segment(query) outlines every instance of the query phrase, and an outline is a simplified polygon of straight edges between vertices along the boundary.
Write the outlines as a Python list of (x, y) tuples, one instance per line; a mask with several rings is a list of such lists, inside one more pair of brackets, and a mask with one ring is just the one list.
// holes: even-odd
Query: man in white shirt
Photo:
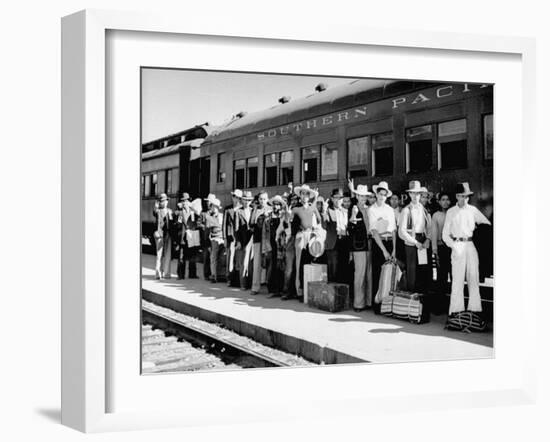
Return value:
[(475, 207), (468, 204), (469, 196), (473, 194), (468, 183), (459, 183), (456, 190), (457, 204), (447, 211), (442, 236), (443, 241), (451, 248), (452, 280), (451, 297), (449, 309), (449, 314), (451, 315), (465, 310), (464, 295), (464, 280), (467, 279), (469, 295), (468, 310), (474, 312), (481, 312), (482, 308), (479, 287), (479, 261), (478, 254), (473, 242), (473, 234), (477, 224), (490, 224), (489, 220)]
[[(372, 293), (376, 294), (378, 290), (381, 270), (383, 264), (390, 259), (395, 261), (396, 251), (396, 220), (394, 210), (386, 203), (386, 199), (393, 194), (389, 189), (387, 182), (383, 181), (372, 187), (376, 195), (376, 202), (370, 206), (368, 211), (369, 223), (369, 228), (373, 236), (374, 242), (372, 253), (372, 266), (373, 284)], [(375, 314), (379, 314), (380, 304), (373, 302), (373, 310)]]
[[(402, 211), (399, 223), (399, 237), (405, 242), (406, 272), (406, 278), (407, 286), (405, 290), (426, 293), (428, 286), (430, 269), (428, 259), (428, 251), (430, 244), (431, 217), (424, 206), (420, 202), (421, 195), (427, 193), (427, 189), (421, 186), (420, 181), (410, 181), (408, 191), (411, 202)], [(419, 258), (424, 257), (423, 261)]]

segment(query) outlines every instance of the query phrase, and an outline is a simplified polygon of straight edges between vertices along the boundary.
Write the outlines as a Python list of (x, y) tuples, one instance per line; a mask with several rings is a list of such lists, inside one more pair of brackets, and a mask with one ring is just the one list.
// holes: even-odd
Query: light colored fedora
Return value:
[(317, 192), (309, 187), (309, 185), (305, 184), (301, 186), (296, 186), (294, 189), (294, 193), (299, 196), (301, 192), (308, 192), (310, 196), (314, 198), (318, 196), (318, 192)]
[(209, 202), (210, 204), (216, 197), (213, 193), (209, 193), (206, 199), (205, 197), (204, 200)]
[(354, 191), (355, 194), (358, 195), (365, 196), (372, 195), (372, 192), (368, 191), (368, 187), (367, 185), (359, 184), (355, 190)]
[(217, 198), (214, 198), (208, 202), (213, 206), (215, 206), (221, 209), (221, 201)]
[(389, 189), (388, 183), (384, 181), (382, 181), (377, 185), (373, 185), (372, 187), (374, 192), (378, 194), (378, 190), (386, 190), (387, 192), (387, 197), (391, 197), (392, 193)]
[(412, 193), (428, 193), (428, 191), (426, 187), (421, 186), (421, 185), (420, 181), (419, 181), (414, 180), (409, 182), (409, 189), (407, 189), (407, 192)]
[(241, 198), (243, 194), (242, 190), (238, 189), (236, 189), (230, 193), (232, 194), (230, 195), (237, 197), (237, 198)]
[(254, 199), (252, 195), (251, 191), (244, 191), (242, 194), (241, 199), (251, 201)]
[(160, 202), (165, 201), (169, 199), (167, 195), (165, 194), (167, 193), (163, 193), (161, 194), (160, 194), (158, 199)]
[(468, 182), (465, 182), (461, 183), (457, 183), (456, 188), (455, 194), (457, 195), (461, 195), (466, 196), (473, 195), (474, 191), (473, 193), (471, 190)]

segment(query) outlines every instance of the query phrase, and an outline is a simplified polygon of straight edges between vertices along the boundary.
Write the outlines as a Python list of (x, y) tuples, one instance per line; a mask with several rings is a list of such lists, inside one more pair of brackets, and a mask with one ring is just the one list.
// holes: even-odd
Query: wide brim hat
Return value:
[(243, 200), (246, 200), (251, 201), (255, 198), (251, 195), (253, 194), (249, 191), (245, 191), (240, 198)]
[(458, 195), (468, 196), (473, 195), (474, 191), (473, 193), (471, 190), (468, 182), (462, 182), (464, 183), (459, 183), (456, 185), (456, 189), (455, 194)]
[(305, 184), (301, 186), (296, 186), (294, 189), (294, 193), (299, 196), (301, 192), (308, 192), (310, 196), (314, 197), (314, 198), (318, 196), (318, 192), (312, 189), (306, 184)]
[(163, 193), (159, 196), (158, 200), (162, 202), (163, 201), (165, 201), (169, 199), (167, 195), (164, 193)]
[(204, 200), (210, 202), (216, 198), (214, 194), (210, 193), (211, 194), (208, 194), (207, 198), (204, 198)]
[(365, 196), (372, 195), (372, 192), (368, 191), (368, 187), (369, 186), (360, 184), (357, 187), (354, 191), (354, 192), (356, 195)]
[(242, 190), (238, 189), (236, 189), (230, 193), (232, 194), (230, 195), (237, 197), (237, 198), (241, 198), (243, 194)]
[(284, 204), (284, 200), (281, 196), (277, 195), (272, 198), (271, 199), (269, 202), (272, 206), (275, 203), (280, 203), (282, 205)]
[(406, 192), (411, 193), (428, 193), (428, 191), (426, 187), (421, 186), (421, 185), (420, 181), (413, 181), (409, 182), (409, 189), (406, 190)]
[(183, 193), (180, 199), (180, 201), (184, 201), (189, 200), (191, 199), (189, 194), (187, 193)]
[(378, 193), (378, 190), (382, 189), (387, 191), (387, 197), (391, 197), (392, 195), (392, 194), (391, 190), (390, 190), (387, 182), (383, 181), (382, 181), (377, 185), (373, 185), (372, 188), (375, 193)]
[(213, 206), (215, 206), (221, 209), (221, 201), (217, 198), (212, 198), (214, 199), (210, 200), (210, 204)]
[(308, 244), (309, 254), (315, 258), (318, 258), (324, 254), (325, 250), (325, 242), (319, 238), (317, 237), (312, 237)]

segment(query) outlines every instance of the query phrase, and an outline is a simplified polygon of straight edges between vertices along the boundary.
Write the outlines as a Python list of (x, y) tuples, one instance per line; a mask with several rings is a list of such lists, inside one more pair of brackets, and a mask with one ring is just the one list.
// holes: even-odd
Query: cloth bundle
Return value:
[(396, 290), (398, 284), (402, 276), (402, 272), (398, 265), (394, 262), (388, 261), (382, 267), (380, 275), (379, 286), (378, 292), (376, 293), (375, 300), (376, 303), (384, 303), (384, 299), (389, 297), (391, 291)]
[(449, 315), (448, 320), (447, 318), (446, 328), (450, 330), (455, 330), (467, 332), (484, 332), (487, 328), (487, 324), (486, 320), (482, 317), (480, 312), (464, 311)]

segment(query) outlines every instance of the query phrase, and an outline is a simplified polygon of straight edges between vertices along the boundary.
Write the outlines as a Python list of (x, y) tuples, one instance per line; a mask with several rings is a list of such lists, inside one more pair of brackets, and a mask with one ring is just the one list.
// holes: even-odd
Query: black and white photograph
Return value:
[(493, 84), (464, 82), (440, 82), (427, 79), (391, 79), (194, 70), (141, 67), (141, 189), (141, 248), (141, 374), (350, 364), (393, 363), (494, 358), (493, 191)]

